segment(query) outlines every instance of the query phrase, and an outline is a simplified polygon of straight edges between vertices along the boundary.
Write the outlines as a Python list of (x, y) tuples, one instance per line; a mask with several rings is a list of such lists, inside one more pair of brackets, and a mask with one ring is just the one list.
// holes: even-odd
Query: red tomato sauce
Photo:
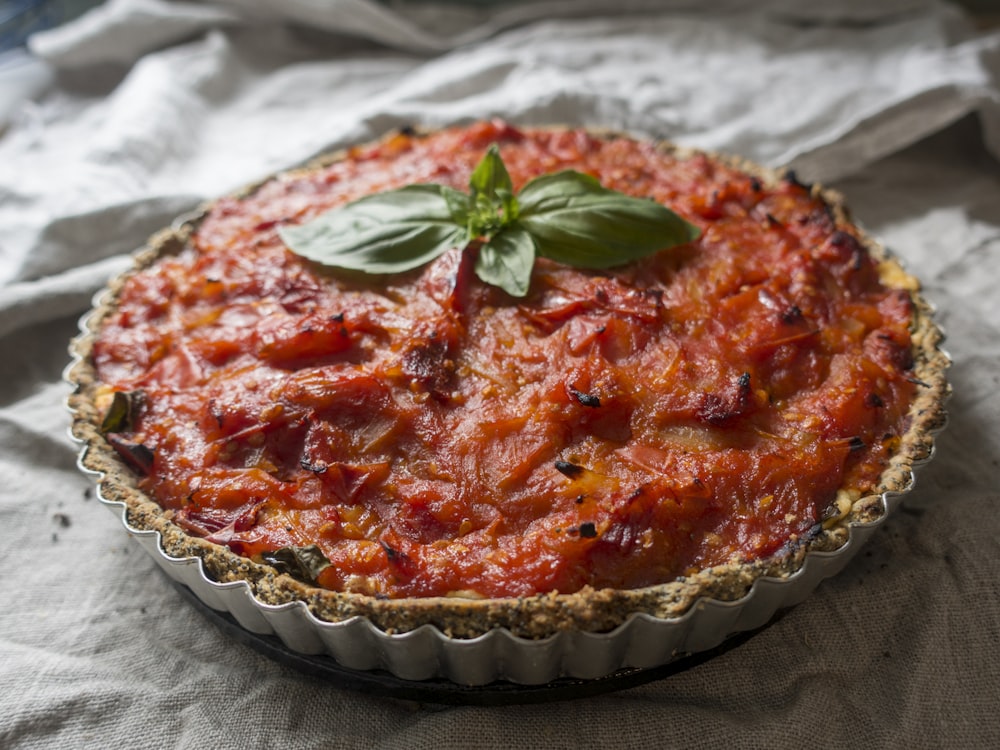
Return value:
[[(325, 588), (391, 597), (448, 595), (511, 596), (594, 587), (630, 588), (665, 582), (709, 566), (773, 555), (817, 527), (842, 486), (865, 492), (876, 482), (902, 432), (914, 386), (909, 379), (911, 302), (906, 292), (886, 287), (851, 227), (836, 226), (827, 205), (793, 180), (770, 186), (702, 155), (683, 160), (631, 139), (601, 139), (586, 133), (520, 130), (501, 123), (483, 123), (420, 137), (403, 134), (351, 150), (341, 162), (272, 179), (248, 197), (218, 201), (185, 249), (132, 276), (93, 349), (99, 376), (112, 390), (144, 392), (143, 408), (123, 439), (151, 451), (152, 467), (139, 483), (185, 529), (247, 556), (315, 543), (331, 563), (317, 580)], [(580, 271), (539, 260), (527, 298), (515, 299), (477, 280), (460, 248), (415, 271), (386, 278), (334, 272), (297, 257), (283, 246), (276, 229), (375, 191), (421, 182), (443, 183), (466, 191), (470, 172), (494, 141), (517, 187), (539, 174), (570, 168), (592, 174), (608, 188), (661, 201), (703, 230), (698, 241), (607, 272)]]

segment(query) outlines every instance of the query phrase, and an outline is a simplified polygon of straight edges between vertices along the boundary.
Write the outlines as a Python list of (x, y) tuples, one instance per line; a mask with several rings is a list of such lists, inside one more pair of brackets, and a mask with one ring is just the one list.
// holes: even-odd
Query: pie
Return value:
[[(128, 273), (114, 281), (74, 345), (73, 434), (85, 444), (81, 465), (102, 475), (102, 496), (125, 503), (130, 526), (158, 532), (169, 557), (197, 557), (214, 581), (245, 581), (264, 604), (303, 601), (320, 621), (362, 616), (387, 633), (433, 624), (449, 637), (469, 638), (499, 627), (532, 639), (567, 630), (609, 632), (634, 613), (678, 618), (700, 597), (738, 600), (760, 576), (789, 577), (814, 551), (839, 549), (855, 525), (885, 514), (884, 494), (908, 490), (914, 463), (928, 456), (944, 415), (946, 357), (916, 280), (850, 220), (837, 194), (745, 162), (622, 135), (571, 128), (520, 128), (496, 120), (425, 133), (407, 129), (282, 174), (207, 206), (198, 218), (156, 235)], [(410, 272), (371, 275), (328, 268), (290, 252), (279, 231), (366, 196), (412, 184), (436, 183), (464, 190), (477, 161), (496, 143), (516, 189), (538, 176), (569, 169), (593, 176), (606, 188), (666, 205), (700, 230), (698, 239), (610, 269), (580, 269), (539, 258), (524, 298), (483, 283), (470, 271), (468, 248), (456, 247)]]

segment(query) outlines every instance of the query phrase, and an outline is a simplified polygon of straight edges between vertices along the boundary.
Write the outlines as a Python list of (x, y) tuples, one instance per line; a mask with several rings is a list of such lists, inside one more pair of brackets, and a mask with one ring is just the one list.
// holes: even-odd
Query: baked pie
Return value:
[[(914, 464), (931, 453), (933, 431), (943, 425), (947, 359), (916, 280), (850, 220), (839, 196), (786, 173), (648, 140), (575, 128), (523, 128), (496, 121), (427, 132), (404, 130), (276, 176), (207, 206), (199, 215), (155, 236), (129, 272), (112, 282), (73, 345), (73, 434), (85, 444), (81, 466), (100, 475), (102, 497), (125, 505), (129, 527), (159, 533), (161, 549), (170, 558), (196, 557), (213, 582), (244, 581), (264, 607), (302, 601), (318, 622), (361, 617), (388, 634), (431, 625), (448, 638), (468, 640), (499, 628), (532, 640), (563, 632), (608, 633), (638, 613), (666, 620), (684, 615), (698, 599), (739, 600), (759, 578), (792, 576), (811, 553), (842, 548), (853, 526), (882, 518), (885, 494), (908, 490)], [(628, 256), (629, 227), (606, 215), (598, 250), (616, 257), (604, 264), (572, 264), (579, 222), (559, 236), (560, 250), (545, 252), (546, 224), (521, 243), (528, 261), (460, 223), (435, 225), (440, 246), (401, 270), (373, 262), (369, 269), (320, 263), (292, 247), (336, 212), (372, 197), (429, 187), (449, 201), (475, 183), (486, 154), (503, 160), (497, 195), (513, 226), (530, 228), (525, 208), (552, 175), (569, 175), (594, 189), (671, 209), (682, 234), (658, 251)], [(323, 230), (336, 243), (374, 225), (338, 219)], [(520, 288), (484, 282), (489, 262), (525, 280)], [(557, 206), (589, 221), (604, 209), (569, 201)], [(394, 235), (379, 251), (391, 254), (429, 225)]]

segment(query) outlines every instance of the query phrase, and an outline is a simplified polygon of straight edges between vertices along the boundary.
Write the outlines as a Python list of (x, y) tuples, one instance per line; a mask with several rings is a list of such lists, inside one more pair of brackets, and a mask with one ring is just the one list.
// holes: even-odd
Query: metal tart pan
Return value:
[[(706, 594), (666, 613), (632, 612), (606, 633), (566, 627), (537, 638), (523, 637), (504, 627), (494, 627), (470, 638), (453, 637), (435, 625), (424, 624), (401, 633), (383, 629), (361, 614), (331, 622), (316, 616), (302, 600), (279, 603), (261, 601), (247, 580), (216, 581), (201, 557), (168, 555), (160, 530), (146, 526), (123, 499), (119, 480), (101, 469), (108, 464), (88, 458), (88, 452), (100, 446), (71, 430), (71, 437), (82, 445), (78, 455), (79, 468), (96, 479), (98, 496), (167, 576), (251, 639), (278, 639), (284, 653), (332, 660), (339, 668), (357, 674), (381, 673), (414, 686), (437, 681), (468, 687), (496, 685), (546, 686), (564, 680), (603, 681), (625, 670), (657, 670), (695, 654), (706, 654), (737, 634), (745, 635), (768, 624), (779, 610), (801, 603), (823, 580), (839, 573), (888, 518), (915, 481), (914, 471), (933, 456), (933, 437), (946, 424), (943, 403), (949, 392), (943, 373), (950, 360), (938, 345), (943, 337), (939, 328), (930, 324), (931, 308), (921, 297), (919, 302), (929, 339), (921, 349), (935, 371), (934, 400), (912, 415), (919, 432), (904, 456), (883, 475), (882, 493), (857, 499), (849, 513), (806, 544), (785, 558), (761, 561), (717, 598)], [(76, 389), (81, 388), (77, 376), (85, 366), (86, 348), (78, 344), (94, 332), (97, 312), (113, 292), (108, 288), (95, 297), (93, 308), (80, 322), (81, 335), (71, 346), (72, 359), (64, 378)], [(203, 211), (180, 218), (171, 230), (175, 233), (199, 220)], [(880, 258), (886, 258), (882, 246), (870, 240), (869, 248)], [(77, 421), (87, 421), (74, 406), (74, 393), (69, 403)], [(712, 578), (714, 571), (703, 571), (701, 583)], [(838, 195), (822, 193), (840, 207)]]
[[(623, 668), (605, 677), (591, 679), (561, 678), (541, 685), (524, 685), (501, 680), (483, 685), (463, 685), (441, 678), (418, 681), (404, 680), (382, 670), (348, 670), (326, 654), (312, 655), (302, 654), (289, 648), (275, 635), (252, 633), (242, 628), (230, 614), (209, 608), (184, 585), (170, 581), (179, 593), (209, 621), (227, 636), (276, 662), (340, 688), (377, 696), (431, 704), (448, 705), (498, 706), (547, 703), (579, 699), (627, 689), (666, 679), (694, 668), (730, 650), (737, 648), (770, 626), (732, 635), (719, 647), (679, 658), (660, 666), (646, 669)], [(770, 623), (781, 619), (780, 612)]]

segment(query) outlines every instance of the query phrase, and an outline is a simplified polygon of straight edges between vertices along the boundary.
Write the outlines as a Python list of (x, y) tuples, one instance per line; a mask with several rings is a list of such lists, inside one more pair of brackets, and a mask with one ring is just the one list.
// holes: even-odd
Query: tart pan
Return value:
[[(671, 583), (634, 591), (588, 592), (584, 595), (541, 595), (525, 600), (491, 600), (466, 605), (453, 599), (405, 600), (412, 609), (397, 608), (398, 602), (372, 599), (343, 608), (336, 594), (325, 600), (320, 592), (262, 565), (236, 560), (228, 550), (188, 536), (159, 514), (158, 508), (140, 493), (103, 446), (96, 409), (84, 394), (93, 334), (122, 279), (95, 297), (93, 310), (81, 319), (80, 334), (69, 347), (73, 358), (64, 376), (75, 389), (68, 402), (75, 419), (71, 436), (82, 444), (77, 465), (96, 479), (99, 499), (120, 518), (122, 524), (172, 580), (185, 587), (206, 607), (229, 618), (248, 636), (276, 637), (289, 653), (330, 658), (341, 668), (357, 672), (380, 671), (404, 681), (444, 680), (461, 686), (485, 686), (501, 682), (537, 686), (561, 680), (603, 680), (624, 670), (651, 670), (718, 647), (734, 634), (749, 633), (767, 624), (780, 609), (802, 602), (822, 580), (838, 573), (877, 530), (914, 483), (914, 470), (933, 455), (933, 437), (944, 425), (948, 356), (938, 348), (942, 333), (930, 322), (931, 308), (917, 295), (919, 349), (930, 384), (911, 410), (909, 440), (883, 473), (879, 494), (863, 496), (780, 557), (708, 569)], [(181, 218), (136, 256), (140, 267), (166, 248), (182, 246), (203, 214)], [(730, 158), (729, 162), (772, 180), (775, 174)], [(864, 243), (876, 258), (886, 259), (887, 253), (868, 237)], [(462, 633), (464, 611), (478, 614), (472, 630)], [(821, 191), (835, 211), (844, 212), (838, 195)], [(445, 612), (456, 627), (442, 626), (434, 613)], [(412, 613), (423, 616), (423, 624), (406, 625)], [(894, 266), (915, 293), (916, 283)], [(526, 609), (532, 610), (530, 619), (519, 619)], [(508, 619), (491, 620), (493, 611)]]
[[(648, 669), (624, 668), (604, 677), (591, 679), (562, 678), (540, 685), (527, 685), (498, 681), (485, 685), (461, 685), (442, 678), (419, 681), (404, 680), (382, 670), (351, 670), (343, 667), (327, 655), (305, 655), (291, 649), (274, 635), (255, 634), (243, 629), (229, 614), (208, 608), (184, 585), (171, 581), (184, 598), (227, 636), (276, 662), (335, 686), (371, 695), (430, 704), (491, 706), (537, 704), (579, 699), (632, 688), (668, 678), (694, 668), (711, 659), (741, 645), (768, 627), (732, 635), (716, 648), (679, 658), (661, 666)], [(781, 612), (771, 622), (781, 619)]]

